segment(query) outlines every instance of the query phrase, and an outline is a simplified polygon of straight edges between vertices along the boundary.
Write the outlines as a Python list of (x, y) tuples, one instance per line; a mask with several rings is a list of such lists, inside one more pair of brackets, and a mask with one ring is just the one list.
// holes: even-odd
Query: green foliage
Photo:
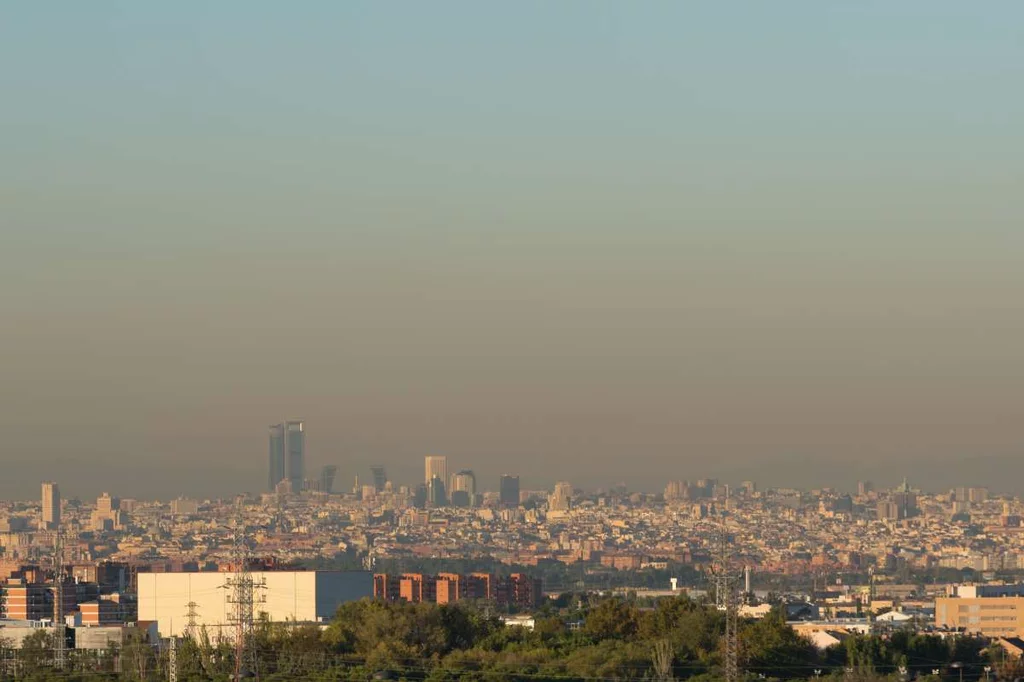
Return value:
[[(643, 608), (637, 600), (575, 595), (538, 613), (534, 629), (504, 625), (499, 619), (468, 604), (450, 605), (387, 603), (367, 600), (343, 605), (327, 627), (259, 621), (251, 643), (258, 653), (260, 678), (268, 681), (369, 682), (376, 680), (419, 682), (602, 682), (647, 680), (701, 682), (718, 682), (722, 678), (724, 615), (712, 606), (683, 597), (660, 599)], [(740, 663), (748, 682), (825, 678), (838, 682), (899, 682), (901, 666), (910, 678), (921, 679), (939, 669), (939, 677), (926, 682), (959, 682), (959, 672), (973, 682), (984, 677), (983, 665), (992, 664), (998, 679), (1014, 679), (1024, 665), (993, 656), (982, 640), (966, 637), (945, 640), (935, 636), (897, 631), (887, 638), (858, 636), (820, 653), (786, 624), (781, 610), (776, 609), (765, 619), (740, 622)], [(93, 679), (166, 680), (168, 659), (151, 644), (134, 637), (110, 653), (69, 652), (69, 665), (62, 671), (54, 670), (50, 634), (40, 629), (15, 653), (19, 680), (88, 680)], [(202, 630), (196, 638), (179, 641), (177, 656), (180, 682), (228, 681), (234, 669), (234, 652), (230, 642), (214, 641)]]
[(595, 640), (605, 640), (609, 639), (622, 640), (632, 639), (638, 633), (640, 622), (639, 612), (632, 602), (611, 598), (600, 602), (588, 612), (584, 626), (584, 633)]
[(746, 669), (752, 673), (787, 679), (806, 677), (812, 672), (808, 668), (818, 669), (819, 658), (817, 650), (804, 638), (800, 636), (786, 624), (782, 611), (775, 607), (765, 618), (747, 624), (740, 633), (741, 649)]

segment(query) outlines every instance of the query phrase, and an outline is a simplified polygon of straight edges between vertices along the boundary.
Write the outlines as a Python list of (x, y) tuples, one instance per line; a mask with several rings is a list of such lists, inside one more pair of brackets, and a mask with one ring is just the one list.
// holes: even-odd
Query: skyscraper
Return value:
[(285, 451), (285, 478), (290, 479), (293, 492), (302, 491), (305, 478), (305, 442), (304, 423), (300, 421), (287, 421), (284, 425)]
[(444, 507), (448, 505), (448, 501), (446, 487), (444, 482), (440, 477), (436, 476), (432, 478), (428, 487), (428, 500), (431, 507)]
[(61, 497), (58, 484), (54, 482), (44, 482), (42, 485), (42, 503), (41, 526), (42, 530), (54, 530), (59, 529), (61, 522)]
[(502, 507), (512, 508), (518, 507), (520, 500), (520, 484), (519, 477), (506, 474), (501, 476), (500, 480), (499, 495), (499, 500)]
[(419, 484), (415, 489), (413, 495), (413, 506), (418, 509), (422, 509), (426, 508), (428, 499), (428, 486), (425, 484)]
[(571, 501), (573, 493), (573, 489), (571, 484), (566, 482), (558, 482), (555, 486), (554, 492), (549, 498), (549, 511), (568, 511), (571, 507)]
[(469, 507), (474, 506), (476, 499), (476, 482), (475, 475), (472, 470), (465, 469), (456, 473), (452, 477), (451, 487), (449, 491), (449, 500), (453, 506), (460, 507)]
[(337, 470), (336, 465), (326, 465), (321, 469), (319, 481), (319, 488), (320, 492), (331, 494), (333, 491), (333, 485)]
[(467, 469), (458, 471), (452, 478), (451, 492), (460, 491), (464, 491), (469, 493), (471, 498), (476, 495), (476, 481), (474, 471)]
[(284, 424), (276, 424), (269, 427), (269, 463), (268, 490), (273, 492), (278, 484), (285, 478), (285, 447)]
[(379, 493), (384, 491), (387, 483), (387, 477), (384, 466), (379, 465), (375, 465), (370, 467), (372, 475), (373, 484), (375, 491)]
[(434, 476), (438, 478), (447, 486), (448, 480), (447, 458), (444, 456), (425, 456), (425, 482), (429, 487)]

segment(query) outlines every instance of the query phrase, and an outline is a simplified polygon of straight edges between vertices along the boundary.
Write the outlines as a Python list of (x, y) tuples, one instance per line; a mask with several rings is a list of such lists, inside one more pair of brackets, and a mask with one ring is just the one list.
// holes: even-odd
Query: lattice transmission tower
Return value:
[(54, 541), (53, 563), (54, 585), (54, 607), (53, 616), (54, 622), (53, 645), (55, 666), (61, 670), (66, 664), (67, 644), (65, 629), (65, 585), (67, 577), (65, 551), (65, 540), (63, 530), (59, 525), (55, 532)]
[(265, 579), (255, 580), (250, 570), (252, 555), (241, 503), (239, 503), (234, 535), (233, 559), (234, 565), (234, 573), (225, 583), (223, 587), (229, 591), (228, 600), (230, 607), (229, 622), (234, 626), (235, 664), (234, 680), (239, 681), (246, 678), (259, 678), (258, 653), (252, 641), (255, 619), (255, 606), (265, 602), (265, 596), (261, 593), (266, 587)]
[(734, 564), (732, 552), (732, 539), (729, 533), (727, 517), (723, 514), (720, 520), (713, 556), (712, 577), (714, 582), (716, 607), (725, 614), (725, 650), (724, 673), (725, 682), (739, 682), (741, 675), (739, 663), (738, 610), (739, 601), (737, 592), (740, 576)]
[(195, 601), (191, 601), (186, 604), (188, 610), (185, 615), (186, 621), (186, 626), (184, 632), (184, 636), (189, 639), (195, 640), (196, 636), (198, 613), (198, 605)]

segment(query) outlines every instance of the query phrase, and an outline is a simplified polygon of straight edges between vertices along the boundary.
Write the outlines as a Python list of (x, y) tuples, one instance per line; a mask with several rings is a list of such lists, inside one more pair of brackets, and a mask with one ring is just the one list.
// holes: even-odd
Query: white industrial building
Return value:
[[(156, 621), (161, 637), (182, 636), (188, 625), (190, 611), (195, 614), (195, 626), (206, 629), (211, 638), (234, 636), (231, 621), (234, 606), (231, 601), (233, 590), (225, 585), (236, 575), (222, 572), (138, 573), (138, 621)], [(254, 612), (257, 618), (262, 614), (272, 622), (327, 623), (341, 604), (373, 595), (373, 578), (370, 572), (310, 571), (254, 571), (250, 574), (256, 586)]]

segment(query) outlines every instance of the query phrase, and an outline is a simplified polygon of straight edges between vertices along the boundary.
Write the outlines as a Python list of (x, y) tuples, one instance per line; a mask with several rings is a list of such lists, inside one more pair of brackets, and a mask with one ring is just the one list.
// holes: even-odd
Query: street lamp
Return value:
[(950, 667), (959, 670), (959, 682), (963, 682), (963, 672), (964, 664), (961, 662), (954, 662), (950, 664)]

